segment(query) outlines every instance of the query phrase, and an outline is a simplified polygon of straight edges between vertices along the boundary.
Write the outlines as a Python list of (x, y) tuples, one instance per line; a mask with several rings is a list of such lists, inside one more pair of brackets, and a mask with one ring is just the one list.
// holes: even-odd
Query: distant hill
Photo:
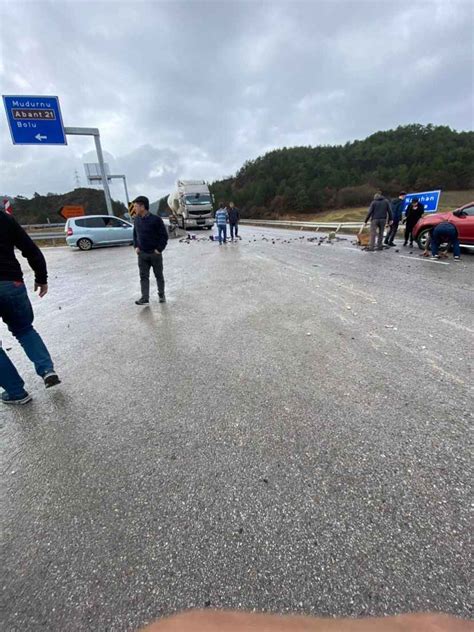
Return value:
[(282, 148), (245, 163), (235, 176), (213, 183), (211, 189), (217, 203), (233, 201), (241, 208), (244, 217), (273, 217), (285, 213), (316, 213), (333, 209), (362, 206), (368, 204), (377, 190), (382, 190), (385, 194), (396, 195), (400, 190), (419, 191), (434, 189), (464, 190), (474, 188), (474, 132), (457, 132), (445, 126), (406, 125), (393, 130), (378, 132), (361, 141), (355, 141), (339, 146), (329, 146)]
[[(52, 223), (56, 223), (62, 221), (61, 217), (57, 213), (62, 206), (69, 205), (81, 205), (84, 207), (86, 214), (107, 214), (107, 209), (103, 190), (88, 188), (77, 188), (70, 192), (63, 194), (58, 194), (48, 193), (45, 197), (36, 193), (31, 199), (21, 196), (14, 197), (4, 196), (2, 200), (6, 197), (10, 200), (15, 218), (22, 224), (47, 223), (48, 219)], [(127, 210), (124, 204), (118, 201), (112, 201), (113, 210), (115, 215), (122, 217)]]

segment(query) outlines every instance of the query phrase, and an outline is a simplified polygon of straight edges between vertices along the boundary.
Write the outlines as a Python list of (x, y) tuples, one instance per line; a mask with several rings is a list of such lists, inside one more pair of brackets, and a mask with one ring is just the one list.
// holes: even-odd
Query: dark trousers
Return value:
[(396, 236), (399, 224), (399, 220), (394, 220), (392, 224), (389, 228), (389, 230), (386, 236), (385, 241), (386, 244), (393, 244), (394, 239)]
[(230, 226), (230, 233), (231, 239), (234, 239), (234, 231), (235, 233), (235, 238), (239, 237), (238, 236), (238, 225), (236, 222), (235, 224), (231, 223)]
[(218, 237), (219, 243), (223, 243), (222, 242), (226, 243), (227, 237), (227, 225), (225, 224), (223, 225), (219, 225), (217, 226), (218, 230)]
[[(34, 313), (24, 283), (7, 281), (0, 281), (0, 315), (10, 331), (22, 346), (26, 354), (34, 365), (38, 375), (42, 377), (47, 373), (54, 370), (52, 359), (42, 339), (33, 327)], [(3, 349), (0, 348), (0, 384), (11, 397), (19, 397), (24, 395), (24, 382), (12, 362)]]
[(384, 230), (386, 223), (386, 218), (382, 219), (372, 219), (371, 224), (370, 239), (369, 250), (374, 250), (375, 241), (377, 235), (377, 248), (381, 250), (382, 249), (383, 237)]
[(431, 237), (431, 248), (432, 256), (438, 255), (440, 245), (446, 242), (453, 245), (453, 255), (456, 257), (460, 257), (460, 245), (456, 228), (453, 226), (442, 225), (434, 228)]
[(143, 299), (149, 300), (150, 268), (152, 268), (157, 281), (158, 293), (161, 298), (165, 293), (165, 283), (163, 273), (163, 259), (161, 254), (140, 252), (138, 256), (138, 263), (140, 275), (141, 295)]
[(415, 224), (409, 224), (407, 223), (405, 227), (405, 233), (404, 242), (405, 246), (410, 240), (410, 245), (413, 245), (413, 236), (412, 232), (414, 228)]

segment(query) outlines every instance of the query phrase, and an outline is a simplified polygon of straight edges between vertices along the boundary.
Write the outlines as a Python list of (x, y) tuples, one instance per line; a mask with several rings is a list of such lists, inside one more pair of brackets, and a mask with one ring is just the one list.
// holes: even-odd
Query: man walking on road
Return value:
[(149, 199), (144, 196), (139, 196), (134, 201), (134, 210), (136, 214), (134, 225), (133, 238), (134, 247), (138, 256), (138, 264), (140, 276), (141, 298), (134, 302), (138, 305), (149, 305), (150, 268), (152, 268), (157, 282), (159, 299), (159, 303), (165, 303), (165, 283), (163, 273), (163, 253), (168, 241), (168, 235), (166, 227), (161, 217), (151, 214), (149, 210)]
[(369, 209), (365, 222), (366, 225), (371, 219), (371, 227), (369, 251), (374, 251), (375, 241), (377, 234), (377, 250), (383, 250), (383, 233), (388, 219), (390, 225), (392, 221), (392, 213), (389, 201), (380, 194), (382, 193), (376, 193)]
[(215, 212), (215, 219), (218, 230), (219, 245), (223, 243), (226, 244), (227, 240), (227, 222), (229, 218), (227, 210), (224, 202), (221, 202), (219, 209)]
[(236, 208), (233, 202), (230, 202), (229, 207), (228, 214), (229, 220), (231, 241), (235, 240), (234, 239), (234, 231), (236, 240), (239, 238), (238, 233), (238, 225), (240, 218), (240, 213), (238, 208)]
[(413, 245), (413, 230), (415, 226), (419, 220), (423, 215), (424, 209), (423, 205), (419, 202), (418, 198), (413, 198), (412, 202), (408, 206), (406, 210), (406, 222), (404, 246), (407, 246), (409, 240), (411, 248)]
[(394, 239), (397, 234), (399, 224), (403, 217), (404, 201), (406, 196), (406, 192), (402, 191), (397, 198), (393, 199), (391, 204), (392, 212), (392, 223), (384, 241), (385, 244), (389, 246), (395, 246)]
[[(26, 354), (33, 363), (37, 373), (43, 379), (46, 389), (59, 384), (60, 380), (54, 369), (51, 357), (42, 339), (33, 327), (34, 314), (23, 279), (21, 268), (14, 254), (14, 247), (18, 248), (27, 260), (35, 275), (34, 289), (39, 291), (39, 297), (44, 297), (48, 291), (46, 262), (40, 250), (13, 217), (0, 210), (0, 315), (10, 331), (22, 346)], [(32, 399), (24, 387), (24, 381), (0, 344), (0, 384), (5, 390), (0, 397), (4, 404), (25, 404)]]

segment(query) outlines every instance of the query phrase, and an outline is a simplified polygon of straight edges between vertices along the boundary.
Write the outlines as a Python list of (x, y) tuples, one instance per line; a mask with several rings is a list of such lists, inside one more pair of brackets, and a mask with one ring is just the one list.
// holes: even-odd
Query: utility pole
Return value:
[(80, 182), (79, 175), (77, 169), (75, 169), (74, 173), (74, 177), (76, 188), (80, 188), (81, 183)]

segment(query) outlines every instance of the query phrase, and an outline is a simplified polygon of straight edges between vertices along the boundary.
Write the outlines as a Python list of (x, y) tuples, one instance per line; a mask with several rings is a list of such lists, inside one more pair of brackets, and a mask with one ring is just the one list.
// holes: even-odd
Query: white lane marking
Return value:
[(451, 265), (447, 262), (443, 262), (436, 259), (435, 260), (428, 258), (424, 257), (420, 258), (415, 257), (411, 257), (407, 255), (400, 255), (401, 258), (405, 258), (414, 261), (428, 262), (443, 265)]
[(451, 327), (452, 326), (461, 330), (467, 331), (468, 332), (472, 334), (474, 334), (474, 330), (473, 330), (466, 326), (459, 323), (442, 318), (440, 320)]

